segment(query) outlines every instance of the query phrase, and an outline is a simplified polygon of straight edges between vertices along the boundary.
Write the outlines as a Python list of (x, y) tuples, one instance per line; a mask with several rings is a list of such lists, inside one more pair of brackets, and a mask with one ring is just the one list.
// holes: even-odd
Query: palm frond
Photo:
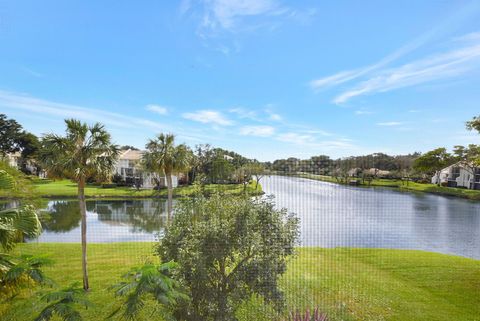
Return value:
[(31, 238), (36, 237), (41, 234), (42, 228), (36, 211), (33, 206), (28, 205), (18, 208), (7, 209), (0, 211), (0, 245), (7, 251), (12, 249), (18, 241), (21, 241), (25, 237), (29, 237)]
[(123, 276), (125, 280), (112, 287), (116, 290), (116, 296), (126, 296), (124, 307), (111, 313), (111, 317), (123, 310), (122, 317), (127, 320), (134, 320), (140, 311), (145, 305), (149, 297), (159, 304), (165, 306), (175, 305), (178, 299), (187, 300), (188, 296), (181, 291), (179, 283), (171, 278), (172, 270), (176, 268), (177, 264), (172, 261), (160, 265), (156, 265), (151, 263), (147, 263), (140, 267), (133, 268), (130, 272)]
[(82, 306), (87, 309), (91, 304), (86, 297), (84, 290), (78, 286), (78, 283), (74, 283), (68, 287), (57, 291), (48, 292), (41, 297), (41, 300), (49, 303), (40, 313), (34, 321), (46, 321), (50, 320), (55, 316), (56, 316), (65, 321), (77, 321), (82, 320), (81, 314), (77, 311), (77, 306)]

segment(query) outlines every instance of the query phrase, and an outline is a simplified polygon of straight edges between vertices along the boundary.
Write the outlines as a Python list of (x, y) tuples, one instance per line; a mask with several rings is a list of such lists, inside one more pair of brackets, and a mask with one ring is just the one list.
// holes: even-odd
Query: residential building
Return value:
[(433, 176), (431, 180), (432, 184), (442, 184), (451, 187), (457, 187), (480, 190), (480, 167), (471, 165), (468, 166), (462, 162), (458, 162), (443, 169), (438, 172)]
[[(115, 166), (114, 174), (120, 176), (125, 183), (129, 185), (134, 185), (138, 183), (143, 189), (151, 189), (157, 187), (166, 187), (166, 178), (157, 174), (144, 171), (141, 167), (141, 162), (144, 151), (128, 149), (121, 152)], [(172, 174), (172, 183), (173, 187), (178, 187), (178, 177)]]

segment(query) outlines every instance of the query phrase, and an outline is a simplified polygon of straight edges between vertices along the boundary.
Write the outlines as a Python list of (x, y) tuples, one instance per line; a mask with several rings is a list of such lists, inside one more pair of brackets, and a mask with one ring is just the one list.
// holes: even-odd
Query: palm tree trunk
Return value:
[(84, 190), (85, 186), (85, 177), (80, 177), (78, 184), (78, 195), (79, 203), (81, 218), (81, 232), (82, 254), (82, 261), (83, 283), (83, 289), (87, 292), (89, 289), (88, 275), (87, 266), (87, 241), (86, 234), (87, 230), (86, 213), (86, 207)]
[(166, 178), (168, 194), (167, 206), (167, 210), (168, 218), (170, 219), (172, 218), (173, 198), (173, 189), (172, 178), (171, 173), (166, 173)]

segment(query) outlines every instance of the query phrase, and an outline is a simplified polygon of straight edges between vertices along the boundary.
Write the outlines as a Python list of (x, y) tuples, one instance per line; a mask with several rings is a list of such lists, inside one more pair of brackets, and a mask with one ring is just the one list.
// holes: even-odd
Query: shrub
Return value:
[(178, 307), (174, 313), (177, 319), (193, 321), (225, 321), (236, 320), (235, 313), (237, 308), (254, 294), (261, 296), (280, 310), (283, 306), (283, 294), (278, 287), (279, 277), (286, 271), (286, 260), (294, 251), (294, 247), (298, 238), (298, 220), (284, 210), (276, 210), (271, 199), (259, 199), (255, 200), (245, 197), (228, 197), (215, 195), (208, 199), (200, 196), (180, 202), (175, 208), (175, 218), (171, 225), (167, 227), (165, 234), (158, 247), (158, 254), (163, 260), (179, 262), (179, 267), (174, 276), (187, 288), (191, 301)]

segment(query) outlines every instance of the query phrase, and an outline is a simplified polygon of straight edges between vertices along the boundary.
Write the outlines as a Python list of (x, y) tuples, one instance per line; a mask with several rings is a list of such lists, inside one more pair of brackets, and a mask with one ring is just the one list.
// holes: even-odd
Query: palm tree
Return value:
[(65, 120), (66, 126), (66, 136), (61, 136), (54, 134), (48, 134), (43, 137), (42, 143), (43, 145), (40, 154), (40, 159), (49, 174), (72, 179), (77, 183), (80, 212), (82, 220), (81, 225), (82, 258), (83, 286), (84, 290), (89, 290), (87, 267), (86, 210), (85, 195), (84, 190), (88, 179), (101, 179), (109, 176), (113, 170), (113, 168), (118, 156), (118, 147), (111, 143), (111, 137), (102, 124), (97, 123), (91, 126), (74, 119)]
[(146, 146), (147, 150), (143, 157), (144, 167), (150, 171), (156, 173), (160, 176), (165, 176), (168, 192), (168, 198), (167, 207), (168, 217), (171, 217), (172, 213), (173, 196), (172, 175), (187, 170), (190, 164), (191, 152), (187, 146), (183, 144), (176, 146), (174, 141), (175, 139), (174, 135), (161, 133), (154, 139), (149, 140)]
[[(7, 296), (14, 293), (21, 287), (35, 283), (44, 283), (46, 279), (41, 270), (41, 266), (49, 263), (49, 260), (43, 257), (29, 256), (25, 255), (18, 257), (10, 255), (8, 252), (14, 248), (17, 243), (23, 241), (25, 237), (33, 238), (39, 236), (42, 230), (41, 225), (34, 207), (29, 205), (20, 207), (6, 209), (0, 211), (0, 247), (3, 251), (0, 251), (0, 295)], [(0, 170), (0, 190), (6, 190), (13, 189), (15, 184), (14, 178), (4, 170)]]
[(141, 309), (145, 306), (145, 302), (148, 296), (152, 297), (156, 302), (167, 307), (174, 305), (180, 300), (189, 300), (188, 296), (181, 291), (180, 287), (180, 283), (171, 277), (171, 273), (179, 264), (172, 261), (158, 265), (147, 263), (140, 267), (134, 268), (128, 273), (122, 277), (126, 280), (113, 286), (116, 296), (126, 296), (125, 303), (110, 315), (111, 318), (121, 310), (124, 309), (122, 317), (127, 320), (135, 320)]
[(42, 300), (47, 302), (48, 304), (39, 314), (35, 319), (35, 321), (47, 321), (57, 317), (65, 321), (79, 321), (83, 319), (77, 309), (77, 305), (84, 306), (86, 309), (92, 305), (85, 297), (85, 292), (75, 284), (67, 287), (67, 288), (47, 293), (41, 297)]

